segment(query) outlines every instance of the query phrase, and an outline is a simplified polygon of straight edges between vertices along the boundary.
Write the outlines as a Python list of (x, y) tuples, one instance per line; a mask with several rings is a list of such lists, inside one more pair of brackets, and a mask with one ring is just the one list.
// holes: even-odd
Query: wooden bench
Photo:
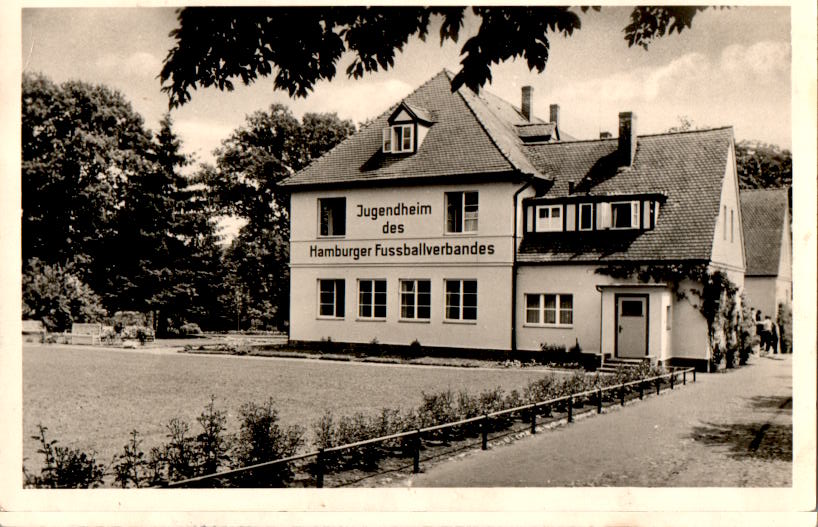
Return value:
[(47, 331), (41, 320), (22, 320), (22, 333), (24, 340), (29, 341), (44, 342)]
[(80, 344), (97, 345), (101, 344), (102, 323), (73, 323), (70, 335), (70, 344)]

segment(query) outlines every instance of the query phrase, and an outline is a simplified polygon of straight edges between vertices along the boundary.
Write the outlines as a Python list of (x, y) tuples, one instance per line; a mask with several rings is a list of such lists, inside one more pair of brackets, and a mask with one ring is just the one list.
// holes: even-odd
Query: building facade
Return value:
[(708, 361), (707, 326), (691, 298), (681, 300), (669, 283), (645, 283), (604, 272), (613, 266), (700, 264), (723, 270), (739, 285), (743, 284), (744, 254), (731, 128), (637, 137), (635, 116), (622, 112), (618, 137), (578, 142), (560, 129), (558, 105), (550, 105), (548, 122), (534, 116), (531, 90), (524, 87), (519, 109), (487, 92), (475, 93), (464, 87), (452, 93), (450, 72), (439, 73), (383, 115), (282, 184), (291, 192), (291, 301), (290, 340), (393, 344), (514, 351), (573, 349), (602, 357)]
[(744, 293), (750, 306), (775, 319), (781, 304), (789, 305), (792, 301), (792, 270), (791, 225), (788, 204), (787, 189), (762, 189), (752, 190), (746, 189), (741, 191), (741, 207), (743, 215), (743, 226), (746, 243), (747, 266)]

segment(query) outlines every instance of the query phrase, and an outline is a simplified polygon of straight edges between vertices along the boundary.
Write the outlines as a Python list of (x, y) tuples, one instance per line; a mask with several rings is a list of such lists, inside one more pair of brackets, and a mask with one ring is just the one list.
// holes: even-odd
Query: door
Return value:
[(648, 354), (647, 343), (648, 327), (647, 296), (617, 296), (617, 321), (616, 356), (627, 358), (643, 358)]

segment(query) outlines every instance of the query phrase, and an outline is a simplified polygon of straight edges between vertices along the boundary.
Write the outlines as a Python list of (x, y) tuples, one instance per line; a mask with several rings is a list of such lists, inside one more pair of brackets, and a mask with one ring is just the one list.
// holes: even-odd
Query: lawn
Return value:
[(275, 400), (283, 424), (302, 424), (311, 436), (312, 425), (327, 408), (337, 416), (360, 412), (375, 412), (384, 407), (416, 407), (421, 399), (421, 392), (462, 389), (476, 393), (488, 388), (520, 389), (533, 379), (543, 376), (543, 370), (451, 368), (213, 355), (207, 356), (161, 352), (56, 346), (26, 345), (23, 350), (23, 423), (25, 464), (32, 471), (41, 464), (37, 442), (30, 438), (41, 424), (48, 427), (48, 436), (63, 445), (97, 451), (99, 460), (107, 464), (123, 448), (132, 429), (137, 429), (144, 438), (143, 449), (147, 450), (165, 439), (165, 424), (176, 416), (189, 422), (194, 436), (199, 430), (196, 419), (213, 394), (217, 407), (227, 411), (230, 429), (235, 431), (237, 411), (241, 404), (251, 401), (262, 402), (271, 397)]

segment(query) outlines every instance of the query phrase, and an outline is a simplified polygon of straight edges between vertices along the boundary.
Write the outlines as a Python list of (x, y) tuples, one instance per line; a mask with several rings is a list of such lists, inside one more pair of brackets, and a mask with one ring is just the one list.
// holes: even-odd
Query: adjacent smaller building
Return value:
[(775, 319), (780, 304), (790, 304), (792, 299), (792, 275), (791, 226), (788, 202), (788, 188), (772, 189), (740, 190), (746, 257), (745, 296), (750, 306)]

